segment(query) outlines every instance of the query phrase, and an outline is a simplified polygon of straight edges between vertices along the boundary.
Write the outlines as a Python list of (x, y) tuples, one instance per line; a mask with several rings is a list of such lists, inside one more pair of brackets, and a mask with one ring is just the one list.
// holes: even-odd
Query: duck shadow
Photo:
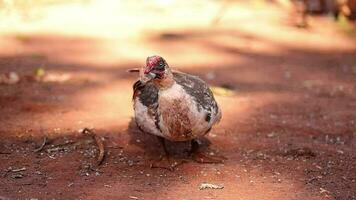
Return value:
[[(127, 130), (129, 138), (129, 145), (136, 147), (143, 151), (145, 155), (151, 158), (157, 158), (161, 155), (164, 155), (164, 149), (157, 136), (147, 133), (142, 132), (137, 126), (134, 118), (131, 118)], [(191, 149), (191, 145), (190, 141), (178, 142), (174, 141), (170, 141), (166, 139), (165, 142), (166, 147), (170, 156), (174, 158), (188, 158), (190, 149)], [(206, 137), (202, 137), (198, 139), (200, 145), (200, 149), (204, 151), (209, 148), (211, 144), (210, 140)]]

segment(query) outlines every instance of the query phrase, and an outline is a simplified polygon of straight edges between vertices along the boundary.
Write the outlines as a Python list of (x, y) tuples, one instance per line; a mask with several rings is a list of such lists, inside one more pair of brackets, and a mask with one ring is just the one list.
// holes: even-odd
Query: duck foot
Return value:
[(170, 171), (174, 171), (176, 167), (186, 162), (185, 160), (175, 161), (173, 161), (166, 156), (163, 156), (162, 158), (157, 161), (152, 162), (150, 166), (152, 168), (158, 168), (165, 169)]
[(171, 161), (168, 150), (167, 149), (165, 143), (165, 139), (161, 137), (157, 136), (157, 138), (161, 144), (163, 148), (165, 155), (166, 156), (161, 156), (159, 160), (152, 162), (150, 166), (152, 168), (157, 168), (166, 169), (170, 171), (174, 171), (175, 168), (180, 165), (186, 162), (186, 160), (175, 161)]
[(223, 156), (215, 155), (210, 155), (203, 153), (199, 151), (199, 145), (198, 141), (194, 140), (192, 140), (191, 143), (191, 149), (190, 154), (193, 160), (199, 163), (212, 163), (210, 164), (217, 163), (223, 163), (227, 158)]
[(223, 163), (227, 158), (223, 156), (213, 155), (207, 155), (203, 153), (199, 152), (195, 152), (192, 156), (192, 159), (197, 162), (200, 163), (214, 164)]

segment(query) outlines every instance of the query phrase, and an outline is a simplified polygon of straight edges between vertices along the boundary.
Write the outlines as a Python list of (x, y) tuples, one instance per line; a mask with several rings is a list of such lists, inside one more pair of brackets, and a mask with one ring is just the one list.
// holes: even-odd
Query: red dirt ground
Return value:
[[(307, 30), (297, 29), (284, 24), (269, 25), (281, 32), (272, 32), (267, 28), (253, 33), (246, 29), (229, 27), (151, 31), (134, 43), (121, 40), (51, 34), (2, 34), (0, 57), (0, 73), (15, 71), (22, 78), (18, 84), (0, 86), (0, 199), (230, 199), (243, 200), (266, 199), (286, 200), (299, 199), (319, 200), (324, 199), (347, 200), (356, 199), (356, 41), (340, 31), (324, 31), (324, 25), (330, 25), (322, 19), (316, 19), (321, 25)], [(153, 52), (163, 55), (172, 66), (186, 72), (199, 75), (211, 85), (217, 87), (229, 88), (229, 93), (215, 92), (223, 113), (223, 120), (203, 141), (207, 152), (213, 151), (228, 158), (224, 164), (199, 164), (191, 160), (177, 167), (173, 172), (162, 169), (150, 169), (150, 163), (162, 154), (162, 149), (154, 137), (141, 133), (132, 122), (131, 85), (137, 76), (126, 73), (126, 69), (143, 65), (147, 54)], [(97, 167), (95, 163), (98, 150), (94, 142), (79, 131), (86, 127), (93, 128), (98, 135), (103, 136), (106, 150), (106, 155), (102, 165)], [(43, 68), (45, 72), (58, 78), (58, 74), (67, 74), (70, 79), (37, 82), (28, 78), (36, 68)], [(169, 150), (177, 160), (186, 158), (187, 143), (169, 143)], [(204, 182), (223, 185), (223, 189), (214, 189), (199, 190), (200, 184)], [(49, 143), (39, 152), (34, 152), (46, 136)], [(134, 49), (140, 45), (148, 51)], [(131, 51), (131, 56), (125, 51)]]

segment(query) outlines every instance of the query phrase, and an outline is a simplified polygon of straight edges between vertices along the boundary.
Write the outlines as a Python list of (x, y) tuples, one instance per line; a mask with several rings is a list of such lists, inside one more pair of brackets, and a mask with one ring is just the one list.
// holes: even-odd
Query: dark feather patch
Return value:
[(137, 96), (138, 96), (140, 91), (144, 86), (144, 84), (139, 80), (135, 82), (133, 86), (133, 92), (134, 90), (133, 95), (133, 97), (131, 98), (135, 99), (136, 97)]
[(207, 113), (205, 119), (205, 121), (210, 122), (211, 118), (211, 113)]
[(179, 72), (173, 72), (174, 78), (177, 83), (182, 86), (183, 86), (183, 88), (189, 95), (193, 96), (194, 99), (197, 103), (199, 112), (202, 108), (210, 113), (211, 113), (213, 109), (217, 111), (218, 107), (213, 95), (213, 94), (206, 83), (202, 80), (199, 77)]
[(134, 88), (134, 93), (137, 93), (139, 100), (142, 104), (148, 107), (157, 109), (158, 105), (158, 89), (153, 83), (149, 82), (145, 84), (144, 84), (140, 81), (139, 81), (135, 83)]
[(135, 82), (133, 86), (133, 90), (135, 91), (143, 87), (143, 83), (139, 80)]
[(155, 125), (157, 129), (161, 132), (162, 132), (161, 127), (160, 129), (159, 123), (160, 121), (158, 112), (156, 112), (155, 115), (154, 120), (155, 118)]
[(149, 111), (149, 113), (153, 118), (155, 122), (155, 126), (160, 132), (161, 130), (159, 126), (159, 122), (158, 103), (158, 89), (153, 83), (149, 82), (145, 84), (140, 81), (140, 80), (135, 83), (133, 87), (134, 91), (134, 94), (133, 99), (138, 98), (141, 103), (145, 106), (146, 106)]

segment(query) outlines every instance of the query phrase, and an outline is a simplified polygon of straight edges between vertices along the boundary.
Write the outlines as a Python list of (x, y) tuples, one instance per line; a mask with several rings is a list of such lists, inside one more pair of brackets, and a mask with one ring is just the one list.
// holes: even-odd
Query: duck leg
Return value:
[(165, 139), (162, 137), (157, 136), (157, 140), (158, 139), (160, 143), (163, 148), (166, 159), (169, 160), (170, 156), (170, 155), (167, 149)]
[(222, 156), (213, 155), (209, 155), (205, 154), (200, 151), (199, 150), (199, 144), (197, 140), (193, 139), (192, 141), (191, 139), (191, 149), (189, 153), (193, 160), (194, 160), (199, 163), (223, 163), (224, 160), (226, 160), (226, 158)]
[(173, 171), (175, 167), (176, 167), (180, 164), (182, 164), (182, 162), (178, 163), (179, 162), (171, 162), (170, 155), (167, 149), (165, 139), (162, 137), (157, 136), (157, 138), (159, 141), (159, 142), (163, 148), (164, 152), (165, 155), (160, 157), (160, 159), (152, 163), (151, 164), (151, 168), (161, 168), (166, 169), (172, 171)]

